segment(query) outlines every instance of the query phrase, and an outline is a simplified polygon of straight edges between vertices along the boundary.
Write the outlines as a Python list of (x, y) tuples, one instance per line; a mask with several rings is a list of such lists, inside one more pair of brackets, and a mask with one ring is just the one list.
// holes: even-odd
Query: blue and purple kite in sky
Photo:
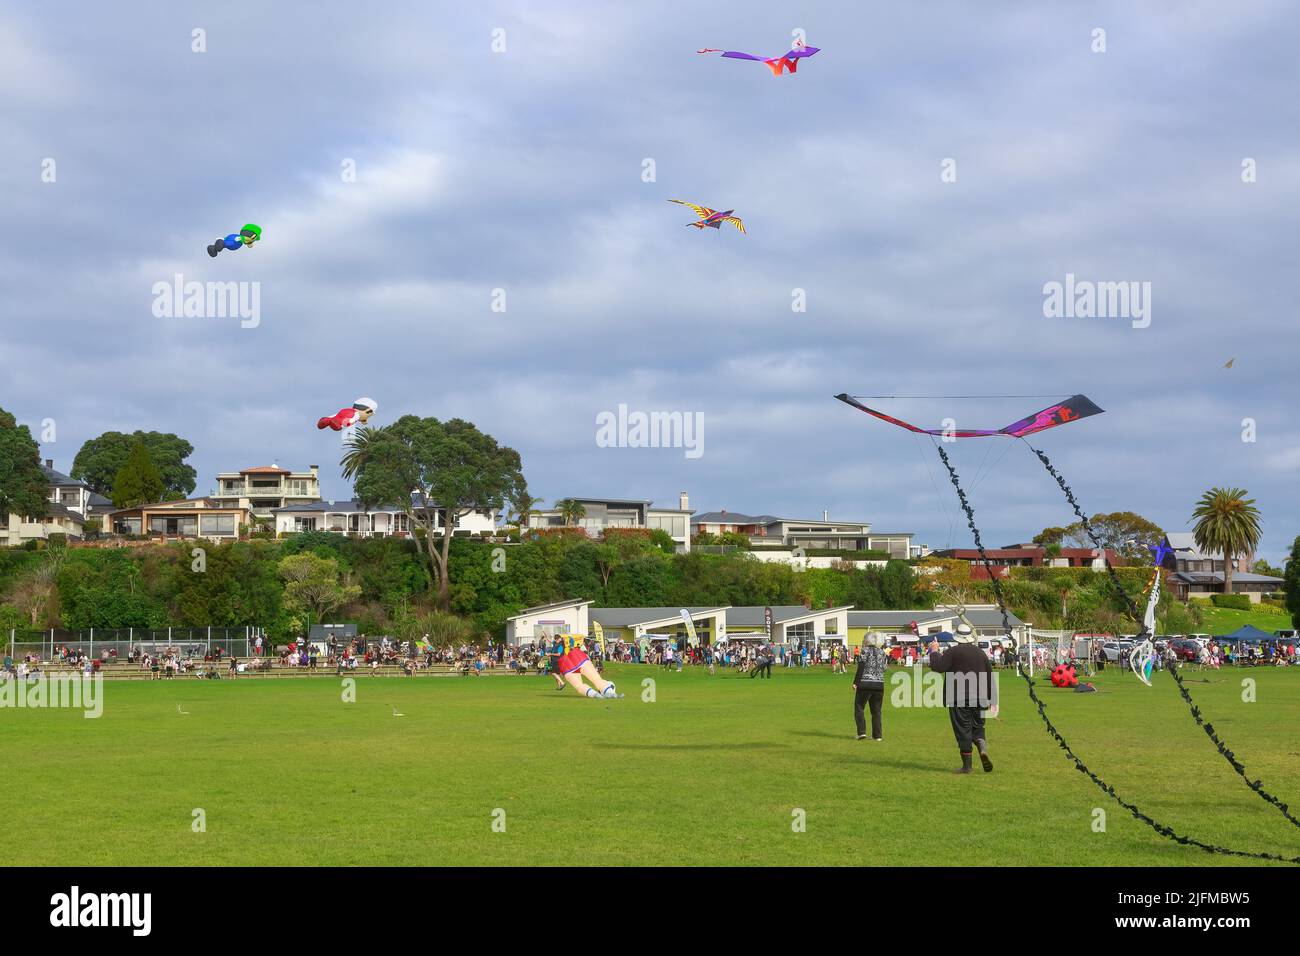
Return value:
[(796, 72), (799, 60), (813, 55), (819, 52), (819, 48), (808, 47), (801, 37), (795, 41), (793, 47), (787, 53), (776, 57), (765, 57), (747, 53), (706, 48), (696, 51), (702, 54), (717, 52), (721, 52), (723, 58), (732, 58), (764, 62), (775, 76), (780, 76), (785, 70), (792, 74)]
[(865, 405), (852, 396), (843, 393), (835, 396), (839, 400), (873, 416), (913, 432), (937, 436), (959, 438), (1002, 436), (1019, 438), (1100, 413), (1104, 411), (1084, 395), (1076, 395), (1048, 407), (1000, 429), (925, 429), (893, 417)]

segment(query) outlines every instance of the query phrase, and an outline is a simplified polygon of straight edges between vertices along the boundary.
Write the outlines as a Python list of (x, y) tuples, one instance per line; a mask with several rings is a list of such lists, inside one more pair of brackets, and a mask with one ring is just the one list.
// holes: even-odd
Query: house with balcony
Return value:
[(692, 535), (704, 533), (715, 535), (731, 532), (747, 536), (752, 546), (812, 549), (833, 549), (855, 551), (871, 550), (885, 552), (890, 558), (907, 559), (928, 552), (928, 548), (912, 545), (913, 533), (873, 531), (869, 521), (831, 520), (825, 511), (821, 520), (782, 518), (767, 514), (752, 515), (724, 510), (696, 515), (691, 519)]
[(275, 510), (295, 505), (309, 505), (321, 501), (318, 465), (310, 465), (307, 472), (293, 472), (274, 464), (218, 474), (216, 491), (209, 496), (223, 506), (248, 509), (256, 518), (267, 520), (272, 518)]
[[(679, 508), (656, 507), (652, 501), (635, 499), (604, 499), (581, 497), (572, 498), (583, 506), (584, 514), (568, 525), (583, 528), (593, 537), (598, 536), (607, 528), (656, 529), (665, 531), (673, 540), (678, 552), (684, 553), (690, 550), (691, 511), (687, 494), (683, 492), (679, 497)], [(529, 516), (528, 528), (536, 530), (558, 529), (566, 526), (565, 518), (558, 508), (536, 510)]]
[(92, 491), (85, 482), (75, 479), (55, 469), (53, 459), (45, 459), (41, 465), (47, 484), (47, 506), (44, 514), (23, 516), (12, 514), (0, 517), (0, 545), (18, 546), (32, 540), (45, 540), (52, 534), (62, 534), (71, 539), (83, 538), (85, 521), (98, 515), (96, 510), (111, 505), (106, 498)]
[[(292, 504), (272, 510), (276, 536), (313, 531), (325, 531), (357, 537), (409, 537), (412, 529), (411, 521), (405, 510), (398, 505), (365, 506), (356, 498), (342, 501), (320, 501), (304, 504)], [(496, 532), (496, 512), (476, 510), (456, 517), (452, 536), (469, 536)], [(443, 527), (443, 515), (436, 507), (433, 522), (435, 533), (441, 535)], [(419, 514), (422, 510), (413, 500), (414, 511)]]

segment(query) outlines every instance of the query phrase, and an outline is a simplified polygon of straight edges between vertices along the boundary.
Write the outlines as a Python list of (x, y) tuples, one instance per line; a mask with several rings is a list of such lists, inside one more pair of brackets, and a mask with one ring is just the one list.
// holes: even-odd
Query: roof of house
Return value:
[(525, 608), (507, 618), (507, 620), (513, 620), (527, 616), (532, 616), (538, 613), (560, 610), (569, 607), (591, 605), (594, 601), (586, 599), (574, 599), (567, 601), (555, 602), (548, 604)]
[[(589, 612), (590, 619), (606, 627), (631, 627), (671, 620), (681, 620), (681, 607), (634, 607), (632, 608), (592, 608)], [(727, 610), (727, 606), (714, 606), (712, 607), (691, 607), (685, 608), (692, 616), (705, 615)]]
[(274, 466), (257, 466), (248, 468), (242, 469), (237, 474), (292, 474), (292, 471)]
[(145, 510), (155, 511), (160, 510), (193, 511), (207, 510), (228, 511), (247, 511), (247, 509), (237, 505), (230, 505), (208, 496), (204, 496), (196, 498), (152, 503), (114, 510), (109, 514), (114, 515)]
[[(1224, 584), (1224, 572), (1173, 572), (1169, 577), (1182, 583), (1201, 584)], [(1245, 572), (1233, 572), (1233, 583), (1268, 583), (1282, 585), (1285, 579), (1276, 577)]]
[(737, 512), (717, 511), (697, 514), (692, 518), (692, 524), (744, 524), (767, 525), (778, 523), (832, 526), (857, 526), (870, 527), (870, 522), (856, 519), (823, 519), (785, 518), (767, 514), (751, 515)]
[[(583, 504), (588, 503), (628, 505), (640, 505), (649, 506), (654, 502), (644, 499), (621, 499), (615, 498), (574, 496), (570, 495), (559, 499), (559, 501), (572, 500)], [(550, 508), (534, 509), (540, 512), (547, 512), (557, 510), (556, 506)]]
[(70, 520), (77, 523), (84, 523), (84, 519), (81, 514), (68, 508), (61, 504), (52, 502), (47, 504), (46, 509), (46, 517), (51, 518), (57, 518)]
[[(1223, 560), (1222, 552), (1202, 552), (1196, 543), (1194, 532), (1175, 532), (1164, 535), (1168, 544), (1175, 552), (1176, 560), (1194, 561), (1203, 560)], [(1248, 557), (1245, 555), (1237, 555), (1237, 559)]]
[[(913, 620), (919, 625), (954, 619), (957, 615), (951, 611), (940, 609), (931, 610), (919, 609), (915, 610), (883, 610), (849, 611), (849, 627), (895, 627), (906, 630)], [(974, 627), (1003, 627), (1001, 611), (995, 608), (968, 608), (965, 613)], [(1012, 627), (1022, 626), (1024, 622), (1009, 611), (1007, 616)]]
[(71, 477), (45, 464), (41, 464), (41, 469), (47, 482), (52, 485), (65, 486), (88, 487), (85, 482)]
[(742, 513), (716, 511), (695, 514), (692, 519), (692, 524), (708, 523), (713, 524), (768, 524), (781, 520), (771, 515), (761, 515), (755, 516)]
[[(271, 509), (271, 513), (360, 513), (383, 512), (401, 512), (405, 510), (400, 504), (385, 504), (366, 506), (357, 497), (352, 499), (335, 501), (321, 500), (301, 504), (287, 505)], [(414, 510), (419, 512), (422, 508), (413, 494), (412, 503)], [(439, 507), (435, 502), (433, 508)]]
[[(800, 619), (839, 613), (846, 610), (848, 606), (809, 609), (801, 605), (791, 606), (772, 606), (773, 624), (783, 624)], [(728, 626), (749, 627), (759, 628), (765, 626), (766, 614), (766, 606), (739, 606), (731, 608), (728, 612)]]

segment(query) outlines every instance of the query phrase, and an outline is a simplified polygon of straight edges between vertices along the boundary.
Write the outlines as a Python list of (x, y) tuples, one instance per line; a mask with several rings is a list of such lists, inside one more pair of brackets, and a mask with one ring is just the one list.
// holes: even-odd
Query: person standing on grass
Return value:
[(969, 775), (972, 771), (972, 750), (977, 748), (985, 773), (994, 769), (987, 750), (984, 711), (992, 705), (992, 671), (987, 656), (975, 643), (975, 638), (970, 625), (960, 623), (953, 636), (954, 646), (941, 653), (938, 640), (931, 640), (929, 662), (932, 672), (945, 674), (944, 701), (949, 710), (951, 723), (963, 765), (954, 772)]
[(861, 648), (853, 681), (854, 695), (854, 712), (858, 740), (867, 739), (864, 707), (870, 705), (872, 731), (871, 736), (872, 741), (882, 741), (882, 710), (886, 659), (880, 647), (881, 638), (873, 635), (867, 638), (868, 643)]

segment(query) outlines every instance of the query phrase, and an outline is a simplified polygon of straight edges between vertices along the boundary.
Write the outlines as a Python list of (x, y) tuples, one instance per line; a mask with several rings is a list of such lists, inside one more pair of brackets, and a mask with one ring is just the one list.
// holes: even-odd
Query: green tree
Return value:
[(195, 450), (189, 442), (171, 433), (137, 431), (133, 433), (107, 432), (84, 443), (74, 459), (70, 477), (84, 481), (96, 492), (111, 497), (118, 473), (127, 462), (136, 444), (144, 443), (161, 477), (164, 492), (153, 501), (185, 498), (195, 489), (197, 476), (194, 468), (184, 462)]
[(148, 448), (143, 442), (139, 442), (131, 450), (126, 462), (117, 473), (112, 488), (112, 501), (116, 508), (129, 508), (161, 501), (165, 487), (161, 474), (152, 461)]
[(1286, 602), (1286, 608), (1290, 612), (1293, 626), (1300, 629), (1300, 535), (1293, 543), (1284, 573)]
[(575, 498), (563, 498), (556, 502), (555, 507), (559, 512), (565, 527), (576, 527), (579, 520), (587, 516), (585, 506)]
[(909, 609), (916, 605), (915, 577), (910, 567), (904, 560), (889, 560), (881, 574), (880, 583), (881, 595), (888, 609)]
[(1244, 489), (1215, 487), (1203, 494), (1192, 516), (1195, 520), (1193, 535), (1198, 548), (1204, 553), (1221, 553), (1224, 561), (1224, 594), (1232, 594), (1233, 561), (1238, 556), (1253, 553), (1261, 536), (1260, 515), (1254, 500), (1245, 497), (1247, 493)]
[(1068, 529), (1061, 527), (1049, 527), (1033, 537), (1032, 541), (1037, 544), (1044, 546), (1056, 545), (1058, 549)]
[(362, 591), (359, 585), (341, 584), (339, 563), (336, 559), (323, 557), (310, 553), (287, 556), (278, 563), (278, 574), (284, 582), (283, 604), (290, 611), (306, 615), (309, 623), (322, 623), (326, 615), (358, 597)]
[(449, 549), (457, 520), (475, 510), (498, 511), (509, 501), (519, 502), (527, 493), (518, 453), (461, 419), (444, 421), (407, 415), (382, 429), (364, 429), (342, 460), (344, 478), (353, 479), (357, 496), (368, 504), (387, 503), (402, 508), (415, 530), (414, 538), (428, 560), (436, 588), (437, 608), (446, 611), (450, 605)]
[[(1103, 546), (1120, 554), (1132, 564), (1150, 563), (1151, 553), (1146, 546), (1164, 539), (1164, 531), (1156, 524), (1133, 512), (1099, 513), (1090, 519), (1089, 525)], [(1081, 522), (1076, 522), (1063, 529), (1063, 540), (1076, 547), (1094, 547)], [(1044, 534), (1057, 529), (1045, 529)]]
[(18, 425), (13, 415), (0, 407), (0, 521), (7, 522), (9, 514), (35, 518), (45, 518), (48, 501), (49, 485), (40, 465), (39, 448), (26, 425)]
[(1267, 560), (1261, 558), (1255, 561), (1251, 568), (1252, 573), (1264, 576), (1279, 577), (1285, 576), (1283, 571), (1269, 564)]

